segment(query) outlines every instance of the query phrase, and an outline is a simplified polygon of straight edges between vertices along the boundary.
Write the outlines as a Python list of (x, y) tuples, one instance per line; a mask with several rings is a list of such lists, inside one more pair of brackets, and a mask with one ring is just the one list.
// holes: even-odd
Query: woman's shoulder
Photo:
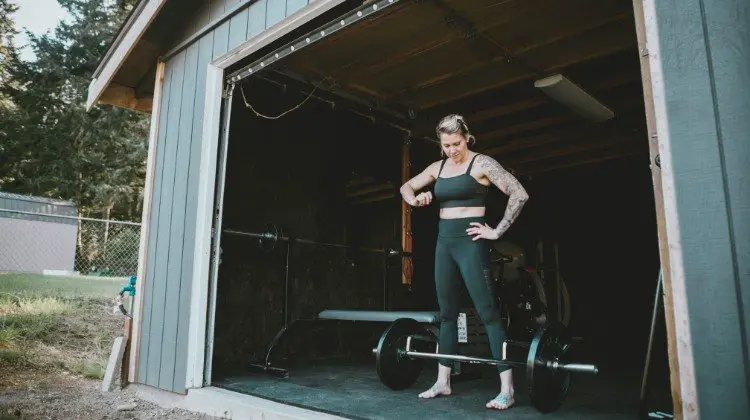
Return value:
[(494, 158), (486, 154), (476, 153), (474, 157), (475, 165), (479, 167), (488, 166), (492, 166), (499, 165), (499, 162)]
[(446, 160), (438, 160), (429, 164), (424, 170), (424, 172), (428, 173), (434, 177), (437, 177), (437, 175), (441, 166), (445, 161)]

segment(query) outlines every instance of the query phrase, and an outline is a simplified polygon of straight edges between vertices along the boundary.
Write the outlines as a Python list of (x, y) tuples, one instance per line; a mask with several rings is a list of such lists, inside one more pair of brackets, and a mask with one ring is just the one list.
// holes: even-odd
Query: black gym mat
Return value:
[[(495, 419), (499, 417), (525, 419), (538, 418), (542, 415), (531, 404), (527, 393), (524, 388), (524, 369), (515, 369), (516, 405), (505, 413), (484, 408), (485, 402), (498, 394), (499, 386), (496, 371), (490, 366), (482, 367), (482, 378), (454, 383), (452, 396), (423, 401), (416, 396), (433, 384), (437, 370), (436, 363), (429, 361), (414, 387), (404, 391), (393, 391), (385, 387), (378, 378), (374, 364), (356, 364), (340, 361), (327, 361), (291, 368), (288, 380), (256, 373), (222, 379), (212, 384), (215, 386), (283, 403), (354, 419), (458, 419), (462, 418), (483, 419)], [(632, 419), (637, 417), (640, 380), (639, 373), (611, 375), (600, 373), (597, 377), (583, 374), (574, 375), (570, 393), (559, 411), (542, 416), (552, 419)]]

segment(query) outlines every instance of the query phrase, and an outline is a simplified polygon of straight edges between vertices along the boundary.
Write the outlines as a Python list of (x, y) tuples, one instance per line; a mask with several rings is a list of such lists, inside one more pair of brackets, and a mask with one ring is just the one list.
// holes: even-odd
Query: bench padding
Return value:
[(318, 315), (319, 319), (335, 320), (360, 321), (387, 322), (393, 322), (400, 318), (411, 318), (421, 323), (436, 324), (440, 323), (439, 312), (413, 311), (386, 311), (364, 310), (322, 310)]

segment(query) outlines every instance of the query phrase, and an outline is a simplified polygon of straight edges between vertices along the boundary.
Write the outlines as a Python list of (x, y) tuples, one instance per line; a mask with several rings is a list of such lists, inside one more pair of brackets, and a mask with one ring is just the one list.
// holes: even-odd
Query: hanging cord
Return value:
[(251, 110), (255, 115), (262, 118), (269, 119), (273, 120), (278, 119), (291, 112), (299, 108), (307, 102), (313, 96), (315, 92), (322, 84), (322, 83), (331, 78), (328, 76), (316, 83), (314, 88), (307, 96), (302, 102), (288, 110), (283, 112), (276, 116), (268, 116), (260, 113), (254, 109), (247, 99), (244, 91), (244, 87), (240, 82), (240, 88), (245, 106)]

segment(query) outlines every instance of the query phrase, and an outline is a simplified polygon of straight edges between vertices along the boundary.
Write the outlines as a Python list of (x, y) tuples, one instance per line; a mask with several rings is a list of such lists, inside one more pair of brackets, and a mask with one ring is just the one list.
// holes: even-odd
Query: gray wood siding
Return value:
[(750, 320), (750, 168), (750, 22), (750, 7), (746, 0), (666, 0), (655, 2), (667, 107), (668, 127), (679, 219), (668, 221), (679, 226), (688, 303), (698, 401), (702, 418), (750, 418), (750, 369), (748, 355), (747, 325)]
[[(258, 0), (170, 59), (166, 66), (156, 150), (153, 195), (147, 245), (147, 262), (143, 290), (144, 295), (138, 361), (137, 382), (176, 392), (185, 392), (188, 330), (191, 292), (193, 253), (201, 142), (207, 65), (213, 60), (308, 4), (306, 0)], [(206, 0), (180, 31), (185, 39), (235, 6), (241, 0)]]
[[(256, 35), (266, 28), (270, 27), (308, 4), (309, 0), (256, 0), (232, 17), (228, 26), (228, 39), (229, 51), (246, 40)], [(179, 30), (180, 36), (171, 42), (171, 46), (176, 46), (196, 33), (205, 25), (221, 16), (226, 12), (233, 10), (242, 0), (204, 0), (202, 4), (187, 21), (186, 25)]]

